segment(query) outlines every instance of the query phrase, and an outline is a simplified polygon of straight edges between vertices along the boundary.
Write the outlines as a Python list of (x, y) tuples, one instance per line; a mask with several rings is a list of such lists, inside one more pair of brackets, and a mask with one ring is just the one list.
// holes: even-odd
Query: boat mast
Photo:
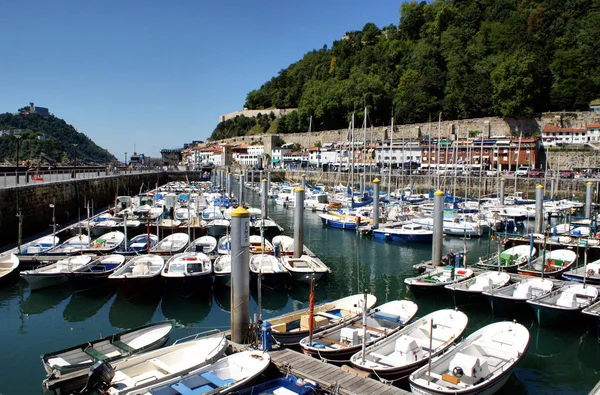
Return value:
[(393, 134), (394, 124), (393, 113), (392, 115), (390, 131), (390, 141), (389, 154), (390, 152), (389, 163), (388, 176), (389, 176), (387, 188), (387, 193), (388, 199), (389, 201), (391, 191), (390, 188), (391, 188), (392, 176), (392, 165), (393, 143)]
[(436, 182), (436, 190), (440, 190), (440, 175), (439, 171), (440, 163), (440, 158), (441, 130), (441, 118), (442, 114), (440, 111), (438, 121), (438, 136), (437, 140), (436, 161), (436, 175), (437, 173)]

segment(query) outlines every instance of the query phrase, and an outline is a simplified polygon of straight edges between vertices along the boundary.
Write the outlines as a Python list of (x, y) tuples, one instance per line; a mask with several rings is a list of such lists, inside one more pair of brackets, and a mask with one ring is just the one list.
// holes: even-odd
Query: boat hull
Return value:
[(539, 327), (554, 325), (560, 323), (571, 323), (579, 317), (579, 313), (582, 309), (576, 309), (554, 308), (545, 305), (529, 303), (535, 314)]
[(219, 274), (215, 273), (214, 276), (215, 284), (222, 285), (222, 286), (231, 287), (231, 275), (230, 273), (224, 274)]
[(31, 291), (35, 291), (46, 288), (69, 282), (69, 277), (67, 273), (53, 273), (51, 274), (23, 274), (23, 276), (28, 283)]
[[(510, 377), (514, 368), (514, 364), (512, 368), (504, 372), (496, 379), (484, 385), (476, 387), (471, 390), (462, 390), (458, 393), (462, 395), (492, 395), (497, 393), (506, 383)], [(414, 394), (425, 395), (446, 395), (456, 393), (453, 391), (437, 391), (433, 389), (420, 386), (415, 384), (411, 380), (410, 384), (411, 390)]]
[(325, 274), (325, 272), (306, 272), (294, 271), (290, 271), (291, 276), (294, 281), (297, 281), (303, 283), (310, 284), (312, 278), (316, 279), (315, 280), (315, 281), (319, 281)]

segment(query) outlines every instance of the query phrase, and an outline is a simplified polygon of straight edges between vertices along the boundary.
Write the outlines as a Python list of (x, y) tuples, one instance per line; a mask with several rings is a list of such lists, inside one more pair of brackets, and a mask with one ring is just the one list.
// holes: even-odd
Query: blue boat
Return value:
[(373, 236), (377, 239), (384, 239), (399, 242), (424, 243), (431, 243), (433, 236), (433, 230), (429, 230), (420, 225), (410, 223), (412, 224), (406, 224), (399, 228), (386, 228), (373, 230)]
[(234, 393), (234, 394), (239, 395), (264, 394), (273, 394), (278, 393), (306, 395), (316, 393), (316, 391), (319, 387), (318, 384), (307, 381), (304, 381), (294, 376), (287, 376), (289, 377), (279, 378), (252, 386)]
[(323, 225), (335, 228), (343, 229), (356, 230), (358, 222), (359, 226), (367, 225), (368, 221), (360, 217), (337, 216), (325, 213), (318, 214), (322, 221)]

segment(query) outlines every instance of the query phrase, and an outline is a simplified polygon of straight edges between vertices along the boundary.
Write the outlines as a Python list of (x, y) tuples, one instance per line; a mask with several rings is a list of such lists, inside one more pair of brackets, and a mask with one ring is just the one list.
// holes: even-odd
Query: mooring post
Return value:
[(379, 199), (380, 179), (376, 177), (373, 181), (374, 188), (373, 205), (373, 224), (372, 229), (377, 229), (379, 224)]
[(244, 177), (244, 173), (242, 172), (240, 173), (239, 182), (239, 190), (238, 203), (241, 207), (243, 201), (244, 189), (244, 182), (245, 184)]
[(266, 179), (262, 179), (261, 184), (261, 214), (263, 221), (268, 217), (268, 198), (267, 181)]
[(301, 188), (296, 188), (295, 191), (294, 223), (294, 258), (300, 258), (303, 253), (303, 228), (304, 198), (304, 190)]
[(231, 340), (236, 343), (243, 344), (247, 342), (248, 338), (250, 319), (249, 264), (249, 211), (240, 206), (232, 211), (231, 217), (231, 328)]
[(434, 202), (433, 225), (433, 233), (432, 256), (432, 265), (437, 266), (442, 266), (442, 252), (443, 230), (443, 215), (444, 207), (443, 203), (444, 199), (444, 194), (441, 190), (437, 190), (434, 194)]
[(591, 214), (592, 212), (592, 197), (593, 187), (592, 189), (593, 183), (589, 180), (586, 184), (586, 191), (585, 212), (585, 218), (589, 219), (593, 216)]
[(543, 231), (544, 214), (543, 211), (543, 198), (544, 190), (543, 185), (536, 185), (536, 208), (535, 223), (535, 227), (536, 233), (542, 233)]
[(500, 206), (503, 207), (504, 207), (505, 203), (504, 196), (505, 198), (505, 180), (502, 176), (502, 178), (500, 178), (500, 194), (499, 192)]

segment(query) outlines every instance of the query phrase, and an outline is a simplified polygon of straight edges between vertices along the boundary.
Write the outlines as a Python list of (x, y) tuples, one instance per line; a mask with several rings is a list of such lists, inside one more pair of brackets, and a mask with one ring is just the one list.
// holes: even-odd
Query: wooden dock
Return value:
[(269, 352), (271, 358), (271, 362), (283, 373), (289, 373), (302, 378), (316, 382), (325, 390), (331, 391), (332, 394), (353, 395), (366, 395), (370, 394), (385, 395), (403, 395), (411, 393), (401, 389), (370, 378), (364, 378), (345, 371), (334, 365), (326, 363), (314, 358), (289, 349), (283, 349)]

